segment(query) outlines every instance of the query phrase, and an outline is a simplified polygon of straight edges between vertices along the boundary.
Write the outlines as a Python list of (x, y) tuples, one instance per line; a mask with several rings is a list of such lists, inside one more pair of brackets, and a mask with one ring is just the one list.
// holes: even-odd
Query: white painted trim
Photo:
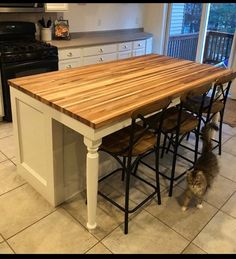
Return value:
[(209, 17), (210, 7), (210, 3), (203, 3), (202, 6), (202, 11), (201, 20), (200, 24), (198, 41), (196, 57), (196, 62), (202, 63), (203, 59), (206, 38), (208, 21)]

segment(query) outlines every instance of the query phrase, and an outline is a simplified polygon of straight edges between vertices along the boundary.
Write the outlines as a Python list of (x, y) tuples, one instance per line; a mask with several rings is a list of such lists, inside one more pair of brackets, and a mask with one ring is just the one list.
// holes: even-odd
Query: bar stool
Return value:
[[(104, 138), (99, 152), (105, 152), (113, 157), (118, 162), (121, 167), (111, 172), (99, 180), (99, 183), (118, 172), (121, 172), (121, 180), (125, 182), (125, 205), (123, 206), (119, 204), (114, 200), (109, 197), (102, 191), (98, 191), (99, 196), (100, 195), (115, 206), (124, 212), (124, 233), (128, 234), (128, 214), (134, 212), (142, 206), (155, 195), (157, 195), (158, 204), (161, 204), (159, 177), (159, 150), (162, 124), (166, 110), (171, 101), (167, 98), (144, 106), (134, 111), (131, 115), (132, 122), (130, 126), (120, 130)], [(134, 177), (138, 180), (140, 180), (153, 188), (153, 192), (141, 202), (132, 209), (129, 208), (130, 177)], [(154, 169), (156, 177), (156, 181), (155, 185), (142, 177), (137, 175), (136, 171), (138, 167), (139, 161), (143, 155), (152, 150), (155, 154), (155, 167)], [(148, 121), (147, 118), (151, 113), (153, 117), (153, 121)], [(159, 127), (156, 127), (157, 123)]]
[[(200, 132), (201, 120), (205, 97), (206, 97), (211, 88), (211, 84), (206, 84), (183, 94), (180, 99), (180, 104), (174, 107), (168, 109), (165, 115), (162, 127), (162, 132), (164, 135), (164, 141), (163, 141), (161, 157), (164, 155), (164, 151), (169, 152), (169, 151), (173, 154), (171, 170), (171, 175), (169, 176), (164, 173), (165, 172), (160, 172), (161, 175), (170, 181), (169, 190), (169, 196), (172, 196), (173, 191), (173, 187), (174, 181), (179, 179), (186, 174), (187, 170), (193, 168), (197, 160), (198, 154), (198, 149)], [(176, 167), (177, 157), (179, 157), (192, 163), (192, 166), (176, 177), (175, 172)], [(201, 98), (201, 102), (196, 114), (188, 111), (183, 104), (192, 98), (196, 98), (197, 97)], [(182, 141), (189, 132), (193, 132), (195, 135), (195, 146), (193, 150), (187, 146), (182, 144)], [(188, 150), (193, 151), (194, 157), (193, 161), (183, 156), (178, 152), (180, 145)], [(154, 170), (154, 168), (146, 163), (145, 161), (141, 160), (140, 162), (145, 165)], [(168, 145), (166, 147), (167, 141), (169, 141)], [(153, 118), (149, 118), (150, 120)], [(173, 149), (172, 151), (171, 146)]]
[[(222, 130), (224, 114), (225, 107), (229, 92), (232, 81), (236, 76), (236, 72), (218, 79), (214, 84), (212, 88), (211, 93), (210, 95), (206, 96), (204, 103), (203, 111), (203, 115), (201, 119), (204, 125), (209, 122), (218, 114), (219, 114), (219, 124), (218, 139), (211, 138), (213, 139), (211, 140), (217, 144), (212, 148), (214, 149), (218, 147), (218, 154), (221, 155), (222, 143)], [(188, 99), (187, 101), (183, 103), (183, 106), (191, 112), (196, 113), (197, 113), (201, 104), (201, 97), (197, 97)], [(187, 139), (189, 138), (189, 132)]]

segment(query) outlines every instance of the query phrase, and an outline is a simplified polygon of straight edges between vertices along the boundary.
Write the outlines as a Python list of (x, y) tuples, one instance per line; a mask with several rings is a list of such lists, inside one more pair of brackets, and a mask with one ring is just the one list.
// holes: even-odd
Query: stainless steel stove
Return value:
[[(51, 45), (51, 44), (36, 40), (35, 37), (35, 24), (30, 22), (0, 22), (0, 75), (1, 79), (0, 86), (0, 117), (7, 121), (11, 121), (12, 119), (9, 87), (7, 81), (8, 79), (35, 74), (58, 70), (58, 52), (57, 47)], [(1, 99), (3, 103), (1, 108)]]

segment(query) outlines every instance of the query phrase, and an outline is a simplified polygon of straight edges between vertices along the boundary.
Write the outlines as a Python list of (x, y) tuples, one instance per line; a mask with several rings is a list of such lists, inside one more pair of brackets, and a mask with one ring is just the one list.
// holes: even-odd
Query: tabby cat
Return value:
[(204, 126), (202, 130), (202, 135), (201, 137), (203, 145), (202, 149), (202, 153), (197, 161), (193, 170), (188, 172), (186, 177), (187, 181), (187, 188), (184, 194), (184, 199), (183, 203), (182, 210), (185, 211), (191, 199), (195, 198), (197, 202), (197, 207), (202, 208), (203, 197), (207, 191), (211, 186), (215, 177), (219, 171), (219, 167), (216, 155), (212, 151), (212, 146), (210, 134), (211, 129), (218, 130), (217, 125), (213, 123), (209, 123)]

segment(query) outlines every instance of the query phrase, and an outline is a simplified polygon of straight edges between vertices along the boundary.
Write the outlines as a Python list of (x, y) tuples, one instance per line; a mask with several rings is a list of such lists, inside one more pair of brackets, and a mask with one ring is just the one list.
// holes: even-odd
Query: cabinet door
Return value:
[(81, 55), (81, 49), (79, 48), (66, 48), (64, 49), (59, 49), (58, 53), (59, 59), (60, 60), (64, 60), (78, 57), (78, 59)]
[(121, 51), (123, 52), (119, 52), (118, 55), (118, 59), (123, 59), (128, 58), (132, 56), (132, 52), (130, 51)]
[(102, 63), (115, 60), (117, 59), (117, 55), (116, 53), (112, 53), (110, 54), (106, 54), (102, 55), (92, 56), (84, 57), (83, 60), (83, 65), (87, 65), (94, 64)]
[(146, 42), (146, 40), (141, 40), (137, 41), (134, 41), (133, 44), (133, 49), (140, 49), (145, 48)]
[(68, 5), (68, 3), (45, 3), (45, 12), (54, 12), (67, 11), (69, 10)]
[(139, 56), (147, 54), (145, 52), (145, 48), (141, 49), (139, 49), (133, 50), (133, 56)]
[(105, 54), (109, 53), (113, 53), (117, 51), (117, 44), (109, 44), (105, 45), (101, 45), (89, 47), (84, 48), (83, 51), (83, 56), (91, 56)]
[(77, 59), (71, 59), (60, 61), (59, 62), (59, 70), (61, 70), (73, 68), (81, 66), (81, 59), (79, 58), (75, 58)]
[(132, 49), (132, 42), (122, 42), (124, 43), (119, 43), (118, 46), (118, 51), (127, 51)]

